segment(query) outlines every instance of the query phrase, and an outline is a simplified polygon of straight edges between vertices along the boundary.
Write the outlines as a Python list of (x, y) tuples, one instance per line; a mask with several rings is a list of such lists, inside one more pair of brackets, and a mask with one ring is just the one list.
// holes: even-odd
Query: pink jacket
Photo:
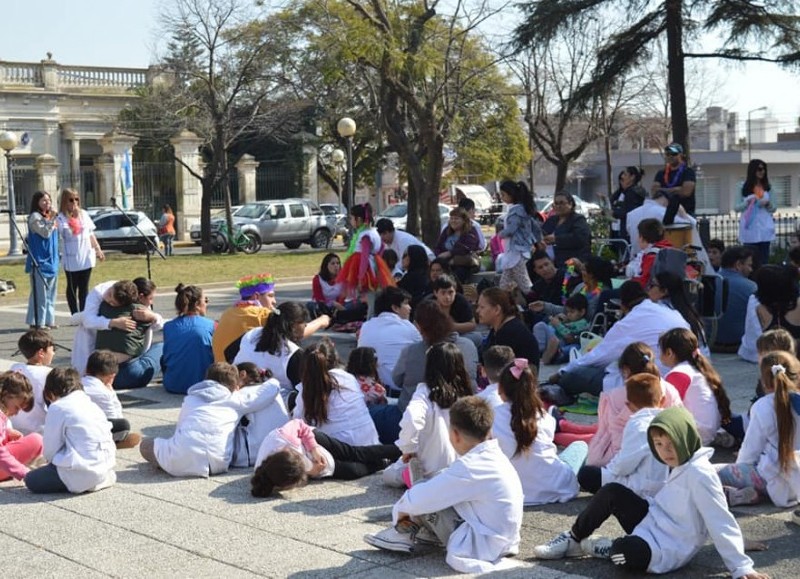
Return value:
[[(605, 466), (618, 453), (621, 446), (623, 431), (632, 413), (625, 404), (627, 399), (625, 386), (601, 393), (598, 409), (598, 430), (589, 443), (589, 449), (586, 464), (600, 467)], [(665, 398), (663, 407), (682, 406), (681, 398), (675, 387), (662, 379), (661, 383)]]
[(0, 412), (0, 470), (5, 471), (17, 480), (22, 480), (30, 469), (19, 461), (8, 449), (6, 445), (10, 442), (9, 438), (8, 417), (2, 412)]

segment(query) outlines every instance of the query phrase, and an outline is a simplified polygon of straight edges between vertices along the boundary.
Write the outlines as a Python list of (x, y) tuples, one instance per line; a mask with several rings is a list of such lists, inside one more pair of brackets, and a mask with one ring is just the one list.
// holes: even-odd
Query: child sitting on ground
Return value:
[(368, 408), (374, 405), (383, 405), (387, 403), (386, 394), (386, 390), (380, 382), (378, 371), (378, 363), (376, 350), (371, 347), (357, 347), (351, 351), (347, 363), (346, 372), (354, 376), (359, 384)]
[(383, 480), (386, 485), (399, 487), (410, 486), (414, 478), (428, 478), (452, 463), (457, 458), (448, 433), (449, 423), (449, 409), (458, 398), (472, 394), (469, 377), (464, 366), (463, 356), (457, 346), (450, 342), (442, 342), (430, 347), (426, 355), (425, 382), (419, 384), (402, 417), (400, 434), (396, 444), (402, 452), (401, 459), (383, 471)]
[(516, 358), (501, 371), (499, 383), (499, 393), (504, 403), (494, 408), (495, 414), (492, 432), (502, 451), (510, 460), (518, 474), (523, 488), (525, 505), (537, 505), (559, 502), (566, 502), (575, 498), (579, 491), (576, 473), (585, 460), (588, 448), (584, 441), (576, 441), (559, 455), (553, 440), (556, 428), (556, 420), (546, 411), (537, 393), (537, 379), (535, 371), (526, 358)]
[(43, 437), (43, 457), (49, 464), (31, 471), (24, 478), (25, 485), (32, 493), (80, 493), (100, 490), (111, 486), (116, 482), (115, 465), (115, 447), (111, 432), (111, 426), (102, 411), (83, 390), (78, 372), (71, 368), (54, 368), (47, 376), (43, 393), (48, 408)]
[(267, 380), (272, 377), (271, 373), (268, 369), (264, 370), (260, 369), (255, 363), (249, 362), (241, 362), (235, 365), (238, 371), (240, 387), (244, 387), (254, 385), (259, 385), (263, 383)]
[(22, 410), (30, 410), (34, 403), (34, 392), (31, 384), (27, 377), (18, 372), (8, 371), (0, 374), (0, 482), (13, 478), (17, 480), (22, 480), (30, 470), (27, 465), (41, 455), (43, 445), (42, 436), (38, 433), (31, 433), (23, 436), (21, 432), (14, 430), (8, 420)]
[(674, 386), (680, 395), (684, 406), (689, 410), (694, 417), (704, 445), (710, 445), (721, 425), (729, 423), (731, 418), (730, 402), (719, 375), (707, 358), (700, 353), (698, 339), (689, 329), (675, 328), (666, 332), (659, 337), (659, 345), (662, 363), (671, 369), (664, 379)]
[(351, 480), (372, 474), (400, 457), (400, 450), (394, 445), (352, 446), (329, 436), (295, 418), (269, 434), (259, 448), (254, 476), (251, 481), (251, 494), (256, 497), (268, 497), (275, 491), (281, 491), (303, 486), (309, 477), (314, 478), (330, 477), (343, 480)]
[(625, 486), (644, 498), (649, 498), (655, 495), (665, 483), (669, 472), (667, 467), (656, 459), (650, 450), (647, 439), (647, 430), (651, 422), (661, 411), (665, 399), (660, 379), (656, 374), (640, 373), (629, 377), (625, 382), (626, 406), (632, 413), (624, 428), (619, 452), (603, 467), (584, 465), (578, 473), (578, 481), (582, 489), (594, 495), (603, 485), (615, 482)]
[(547, 329), (548, 337), (546, 346), (541, 357), (541, 364), (561, 364), (569, 361), (570, 351), (580, 347), (580, 337), (581, 333), (588, 330), (590, 326), (589, 322), (586, 318), (588, 307), (588, 301), (585, 295), (577, 293), (570, 296), (564, 304), (564, 312), (550, 317), (549, 325)]
[[(599, 467), (605, 466), (620, 450), (625, 427), (632, 413), (631, 409), (627, 406), (627, 390), (623, 387), (613, 389), (601, 394), (598, 410), (597, 434), (589, 441), (589, 453), (586, 463)], [(660, 377), (660, 373), (656, 364), (656, 356), (652, 349), (643, 342), (634, 342), (626, 347), (619, 359), (618, 364), (622, 376), (626, 380), (635, 374), (645, 373)], [(683, 406), (680, 395), (674, 386), (660, 378), (664, 403), (664, 407)]]
[[(668, 408), (655, 417), (648, 428), (648, 440), (651, 452), (671, 470), (668, 481), (649, 502), (619, 483), (611, 483), (602, 487), (579, 516), (571, 530), (564, 531), (548, 543), (534, 548), (535, 557), (542, 559), (557, 559), (587, 555), (607, 559), (626, 571), (636, 573), (667, 573), (685, 566), (705, 544), (709, 535), (733, 578), (766, 579), (766, 575), (756, 572), (751, 559), (745, 554), (744, 540), (737, 521), (728, 510), (722, 486), (710, 461), (713, 449), (703, 447), (692, 415), (685, 408)], [(628, 535), (615, 540), (590, 535), (613, 515)]]
[(661, 221), (654, 218), (647, 218), (638, 223), (638, 244), (641, 249), (626, 267), (626, 277), (637, 282), (646, 290), (650, 282), (651, 270), (655, 262), (658, 251), (664, 248), (673, 248), (671, 242), (665, 238), (665, 230)]
[(800, 372), (800, 363), (791, 353), (778, 351), (766, 354), (760, 364), (761, 381), (767, 394), (754, 403), (750, 410), (750, 422), (735, 464), (716, 465), (729, 505), (756, 504), (768, 497), (778, 507), (796, 506), (800, 495), (800, 469), (796, 457), (800, 449), (800, 430), (796, 427), (800, 416), (800, 397), (796, 385)]
[(498, 392), (498, 382), (502, 371), (507, 365), (513, 361), (515, 357), (513, 349), (508, 346), (495, 345), (488, 348), (483, 354), (483, 369), (489, 384), (481, 391), (477, 395), (487, 401), (493, 409), (503, 403), (503, 401)]
[(233, 433), (242, 416), (259, 411), (275, 403), (279, 396), (280, 386), (276, 380), (270, 379), (259, 387), (241, 390), (237, 368), (225, 362), (217, 362), (208, 367), (205, 380), (190, 387), (182, 405), (175, 431), (171, 438), (144, 438), (140, 445), (140, 452), (143, 458), (174, 476), (193, 476), (206, 477), (228, 471), (233, 455)]
[(113, 382), (118, 371), (118, 364), (116, 358), (112, 352), (105, 350), (95, 350), (89, 357), (87, 361), (86, 372), (81, 381), (84, 391), (89, 397), (103, 412), (111, 424), (112, 437), (118, 449), (132, 448), (138, 445), (141, 440), (141, 434), (134, 432), (130, 432), (130, 422), (123, 417), (122, 406), (116, 393), (113, 388)]
[(449, 438), (459, 457), (450, 466), (429, 480), (416, 484), (406, 492), (394, 506), (392, 526), (376, 534), (364, 536), (365, 542), (383, 549), (411, 553), (422, 543), (446, 545), (446, 562), (458, 572), (478, 574), (499, 570), (515, 565), (507, 556), (518, 554), (523, 508), (523, 493), (519, 478), (511, 463), (501, 450), (497, 441), (490, 439), (494, 413), (487, 402), (475, 396), (468, 396), (455, 401), (450, 409)]
[(28, 411), (22, 410), (12, 420), (13, 427), (24, 434), (35, 432), (42, 433), (46, 415), (46, 407), (43, 395), (45, 381), (51, 370), (51, 365), (54, 355), (54, 344), (51, 334), (45, 329), (30, 329), (21, 336), (18, 341), (18, 348), (26, 359), (26, 363), (18, 363), (11, 366), (10, 370), (21, 373), (28, 378), (33, 389), (33, 406)]

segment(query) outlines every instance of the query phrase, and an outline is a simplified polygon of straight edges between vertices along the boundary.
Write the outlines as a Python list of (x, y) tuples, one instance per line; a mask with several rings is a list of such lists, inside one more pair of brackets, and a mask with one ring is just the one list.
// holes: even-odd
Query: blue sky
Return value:
[[(170, 0), (134, 0), (122, 3), (112, 0), (3, 0), (2, 18), (3, 31), (0, 35), (0, 60), (39, 62), (50, 51), (57, 62), (64, 64), (144, 68), (155, 61), (159, 31), (157, 27), (159, 6), (169, 6)], [(780, 71), (776, 66), (764, 63), (732, 66), (710, 64), (725, 82), (726, 89), (721, 96), (719, 105), (739, 113), (741, 118), (745, 118), (748, 111), (765, 105), (770, 107), (772, 115), (780, 121), (781, 130), (789, 130), (797, 126), (800, 115), (800, 74), (791, 74)]]

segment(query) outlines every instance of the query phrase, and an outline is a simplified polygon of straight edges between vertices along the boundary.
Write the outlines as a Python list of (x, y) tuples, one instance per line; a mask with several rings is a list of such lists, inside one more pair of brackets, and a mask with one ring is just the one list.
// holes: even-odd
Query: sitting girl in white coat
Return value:
[(660, 358), (663, 364), (671, 369), (664, 379), (674, 386), (680, 394), (683, 404), (694, 417), (704, 446), (709, 446), (722, 425), (730, 423), (732, 416), (729, 400), (719, 375), (710, 362), (700, 351), (697, 338), (690, 330), (676, 328), (666, 332), (659, 337)]
[(502, 451), (510, 460), (518, 474), (523, 488), (525, 505), (537, 505), (559, 502), (566, 502), (576, 497), (579, 491), (576, 472), (583, 463), (587, 453), (587, 444), (582, 441), (575, 441), (563, 452), (570, 465), (559, 457), (553, 439), (556, 428), (555, 418), (545, 411), (542, 402), (537, 393), (537, 377), (525, 358), (516, 358), (504, 368), (500, 374), (498, 392), (504, 403), (496, 407), (492, 431)]
[(63, 492), (80, 493), (99, 490), (113, 485), (117, 480), (114, 470), (116, 449), (111, 432), (111, 425), (102, 411), (83, 390), (79, 373), (71, 368), (54, 368), (47, 376), (43, 393), (48, 409), (43, 436), (43, 455), (49, 464), (29, 472), (23, 481), (30, 491), (36, 493), (56, 493)]
[(304, 485), (308, 478), (332, 477), (343, 480), (351, 480), (372, 474), (400, 456), (400, 451), (393, 445), (352, 446), (325, 434), (318, 429), (314, 429), (301, 420), (295, 419), (268, 434), (258, 451), (255, 473), (251, 481), (251, 494), (256, 497), (269, 497), (275, 490), (284, 491)]
[(233, 455), (234, 431), (242, 416), (249, 413), (257, 412), (276, 402), (280, 392), (278, 381), (268, 380), (262, 386), (240, 390), (237, 368), (227, 363), (213, 363), (208, 369), (205, 380), (190, 387), (182, 405), (175, 432), (171, 438), (143, 439), (140, 445), (141, 456), (174, 476), (193, 476), (206, 477), (228, 471)]
[(760, 364), (761, 382), (767, 394), (755, 402), (750, 410), (750, 422), (735, 464), (717, 465), (718, 473), (730, 505), (754, 504), (768, 498), (778, 507), (787, 507), (796, 505), (800, 496), (800, 469), (797, 458), (800, 447), (800, 430), (797, 426), (800, 415), (800, 397), (795, 384), (800, 374), (800, 363), (791, 353), (778, 351), (765, 355)]
[(293, 417), (301, 419), (329, 436), (349, 444), (361, 446), (379, 444), (379, 437), (374, 423), (369, 413), (360, 385), (355, 377), (339, 367), (338, 355), (334, 344), (329, 338), (325, 338), (318, 343), (308, 347), (305, 351), (301, 362), (302, 374), (302, 383), (297, 386), (298, 394), (296, 404), (293, 410)]
[(407, 469), (411, 460), (415, 458), (415, 476), (427, 479), (448, 466), (458, 457), (450, 441), (449, 426), (449, 409), (457, 399), (472, 394), (469, 377), (465, 368), (463, 356), (457, 346), (450, 342), (443, 342), (430, 347), (426, 355), (425, 370), (425, 382), (419, 384), (401, 419), (399, 439), (395, 443), (403, 454), (398, 462), (384, 470), (383, 480), (386, 485), (399, 487), (410, 486), (411, 481)]

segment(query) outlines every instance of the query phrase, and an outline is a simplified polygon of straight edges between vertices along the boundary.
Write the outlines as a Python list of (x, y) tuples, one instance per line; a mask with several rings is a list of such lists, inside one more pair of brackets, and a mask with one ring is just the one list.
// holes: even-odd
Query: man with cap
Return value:
[[(212, 339), (212, 348), (215, 362), (232, 362), (237, 352), (240, 339), (249, 330), (263, 326), (271, 312), (277, 304), (275, 293), (275, 282), (273, 276), (268, 272), (240, 278), (236, 284), (241, 299), (222, 313)], [(303, 337), (307, 337), (320, 329), (328, 326), (331, 322), (331, 318), (325, 314), (308, 323)]]
[(679, 206), (683, 206), (688, 214), (695, 215), (695, 193), (696, 175), (693, 169), (687, 165), (682, 145), (674, 142), (665, 147), (664, 151), (667, 162), (664, 169), (656, 173), (655, 180), (651, 187), (651, 194), (662, 190), (670, 201), (663, 221), (666, 226), (674, 223)]

